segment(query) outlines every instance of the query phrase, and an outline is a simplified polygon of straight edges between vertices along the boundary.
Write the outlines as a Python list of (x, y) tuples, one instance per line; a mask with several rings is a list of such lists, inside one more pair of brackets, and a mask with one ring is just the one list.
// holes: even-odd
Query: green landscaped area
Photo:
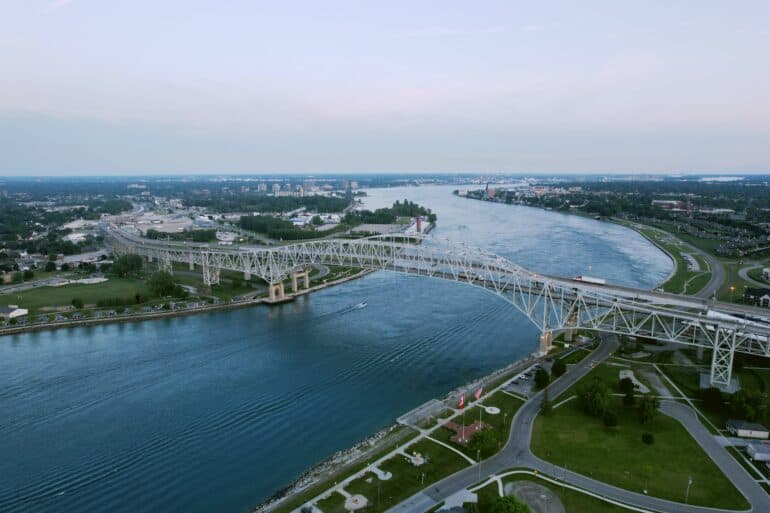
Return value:
[[(694, 477), (689, 498), (689, 504), (732, 509), (745, 509), (749, 505), (679, 422), (661, 413), (645, 424), (640, 423), (636, 407), (624, 407), (621, 397), (611, 396), (611, 408), (617, 415), (617, 426), (608, 429), (600, 419), (587, 415), (582, 409), (578, 400), (571, 401), (557, 408), (548, 416), (538, 415), (533, 429), (532, 450), (538, 456), (555, 464), (610, 484), (641, 493), (647, 488), (649, 495), (683, 503), (688, 476)], [(595, 378), (604, 381), (614, 390), (617, 386), (617, 368), (609, 372), (606, 365), (600, 365), (579, 383), (565, 392), (562, 397), (568, 397), (577, 393), (583, 383)], [(654, 434), (654, 444), (648, 445), (642, 442), (642, 435), (645, 431)]]
[[(465, 424), (469, 425), (480, 418), (487, 426), (488, 434), (491, 438), (489, 443), (485, 447), (481, 447), (481, 458), (486, 459), (498, 452), (506, 443), (508, 439), (511, 421), (516, 412), (523, 403), (523, 401), (502, 391), (498, 391), (488, 397), (482, 397), (480, 401), (484, 406), (499, 407), (500, 413), (495, 415), (489, 414), (478, 406), (467, 408), (465, 415)], [(463, 445), (450, 441), (455, 432), (447, 428), (443, 427), (434, 431), (431, 436), (458, 449), (473, 459), (477, 460), (477, 452), (472, 448), (474, 444)], [(453, 419), (458, 425), (462, 423), (462, 415)]]
[[(555, 485), (531, 475), (521, 474), (503, 478), (503, 484), (525, 481), (532, 482), (547, 488), (555, 494), (561, 501), (566, 513), (626, 513), (630, 510), (609, 503), (577, 491)], [(477, 491), (478, 498), (477, 513), (487, 513), (491, 511), (492, 504), (495, 498), (499, 497), (497, 484), (493, 483)], [(467, 505), (470, 512), (474, 513), (473, 505)]]
[(423, 440), (407, 448), (409, 454), (419, 453), (427, 460), (422, 466), (415, 466), (402, 455), (396, 455), (379, 466), (381, 470), (392, 473), (392, 478), (384, 481), (379, 480), (376, 475), (369, 473), (353, 481), (344, 488), (349, 494), (360, 494), (366, 497), (369, 505), (361, 511), (368, 513), (378, 513), (388, 509), (433, 483), (470, 465), (465, 459), (448, 449), (428, 440)]
[(70, 306), (73, 298), (80, 298), (87, 305), (91, 305), (100, 300), (112, 298), (127, 298), (134, 297), (137, 293), (147, 297), (149, 293), (146, 283), (142, 280), (126, 278), (115, 278), (111, 277), (105, 282), (94, 284), (74, 284), (55, 287), (48, 286), (35, 288), (20, 292), (0, 295), (0, 305), (16, 304), (23, 308), (29, 309), (31, 313), (40, 313), (40, 309), (46, 307), (59, 307)]
[[(709, 281), (711, 274), (708, 264), (702, 257), (678, 242), (670, 235), (651, 228), (639, 230), (644, 235), (666, 250), (676, 260), (676, 272), (662, 286), (664, 291), (681, 294), (694, 294), (703, 288)], [(698, 263), (700, 271), (688, 271), (687, 262), (682, 254), (690, 254)]]

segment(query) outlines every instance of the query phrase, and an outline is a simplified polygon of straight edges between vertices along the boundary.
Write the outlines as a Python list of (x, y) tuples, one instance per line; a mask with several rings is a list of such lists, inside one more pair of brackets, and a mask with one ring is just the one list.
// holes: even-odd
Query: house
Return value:
[(747, 444), (747, 452), (750, 458), (755, 461), (770, 461), (770, 444), (759, 442)]
[(752, 303), (758, 306), (765, 307), (770, 307), (770, 288), (755, 288), (747, 287), (744, 294), (744, 300), (748, 303)]
[(0, 306), (0, 320), (8, 320), (24, 316), (28, 314), (28, 309), (19, 308), (18, 305), (9, 305), (7, 306)]
[(770, 268), (763, 268), (762, 273), (762, 279), (766, 281), (770, 282)]
[(726, 426), (728, 431), (735, 436), (747, 438), (767, 439), (770, 435), (770, 431), (762, 425), (757, 423), (740, 420), (728, 420)]

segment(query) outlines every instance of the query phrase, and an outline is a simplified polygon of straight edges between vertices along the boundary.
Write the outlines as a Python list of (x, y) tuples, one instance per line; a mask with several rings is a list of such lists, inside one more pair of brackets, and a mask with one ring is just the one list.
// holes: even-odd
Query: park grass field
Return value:
[(433, 483), (464, 468), (469, 465), (467, 461), (452, 451), (428, 440), (423, 440), (411, 446), (406, 450), (411, 454), (418, 452), (426, 458), (426, 463), (418, 467), (413, 466), (403, 455), (396, 455), (380, 465), (379, 469), (392, 473), (392, 478), (381, 482), (375, 475), (370, 473), (353, 481), (344, 488), (348, 493), (364, 495), (368, 500), (368, 505), (363, 511), (367, 513), (381, 513)]
[[(477, 406), (468, 408), (465, 415), (465, 424), (469, 425), (480, 418), (485, 423), (493, 430), (497, 437), (499, 444), (494, 452), (481, 455), (484, 460), (498, 452), (506, 443), (508, 439), (511, 420), (524, 401), (503, 392), (499, 391), (487, 397), (482, 397), (480, 402), (485, 406), (493, 406), (500, 409), (500, 413), (495, 415), (488, 414)], [(477, 459), (477, 454), (466, 446), (450, 441), (455, 432), (446, 428), (441, 428), (433, 432), (432, 437), (454, 447), (473, 459)], [(462, 424), (462, 415), (454, 420), (458, 424)]]
[(146, 296), (150, 295), (146, 284), (143, 280), (124, 278), (110, 278), (105, 282), (94, 284), (74, 284), (55, 287), (40, 287), (17, 293), (0, 295), (0, 305), (15, 304), (28, 309), (33, 313), (39, 313), (41, 308), (69, 306), (73, 298), (80, 298), (86, 305), (93, 304), (102, 299), (115, 298), (133, 298), (137, 293)]
[[(582, 411), (578, 401), (571, 401), (554, 410), (550, 416), (538, 416), (533, 429), (532, 450), (538, 456), (557, 465), (619, 487), (641, 493), (647, 488), (649, 495), (683, 503), (689, 475), (693, 477), (689, 500), (689, 504), (732, 509), (744, 509), (749, 505), (678, 421), (659, 413), (646, 425), (639, 423), (636, 407), (623, 407), (621, 397), (613, 397), (613, 410), (618, 414), (618, 427), (606, 428), (600, 419), (589, 416)], [(565, 393), (564, 398), (577, 392), (582, 382), (595, 378), (601, 379), (614, 389), (617, 382), (617, 373), (612, 381), (604, 366), (599, 366), (583, 380)], [(646, 445), (640, 440), (644, 432), (651, 432), (655, 438), (654, 444)]]

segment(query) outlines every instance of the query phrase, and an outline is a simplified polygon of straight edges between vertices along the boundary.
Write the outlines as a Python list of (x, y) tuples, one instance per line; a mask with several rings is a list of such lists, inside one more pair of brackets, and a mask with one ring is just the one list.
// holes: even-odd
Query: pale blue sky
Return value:
[(631, 172), (770, 173), (770, 2), (617, 2), (492, 2), (312, 2), (88, 0), (0, 0), (0, 175), (292, 172)]

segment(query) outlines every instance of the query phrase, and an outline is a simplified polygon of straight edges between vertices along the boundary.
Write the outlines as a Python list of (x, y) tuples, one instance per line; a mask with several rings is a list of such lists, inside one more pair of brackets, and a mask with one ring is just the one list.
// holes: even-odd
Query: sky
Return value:
[(770, 173), (770, 1), (574, 2), (335, 1), (59, 0), (0, 0), (0, 176), (207, 173), (439, 172), (520, 173)]

